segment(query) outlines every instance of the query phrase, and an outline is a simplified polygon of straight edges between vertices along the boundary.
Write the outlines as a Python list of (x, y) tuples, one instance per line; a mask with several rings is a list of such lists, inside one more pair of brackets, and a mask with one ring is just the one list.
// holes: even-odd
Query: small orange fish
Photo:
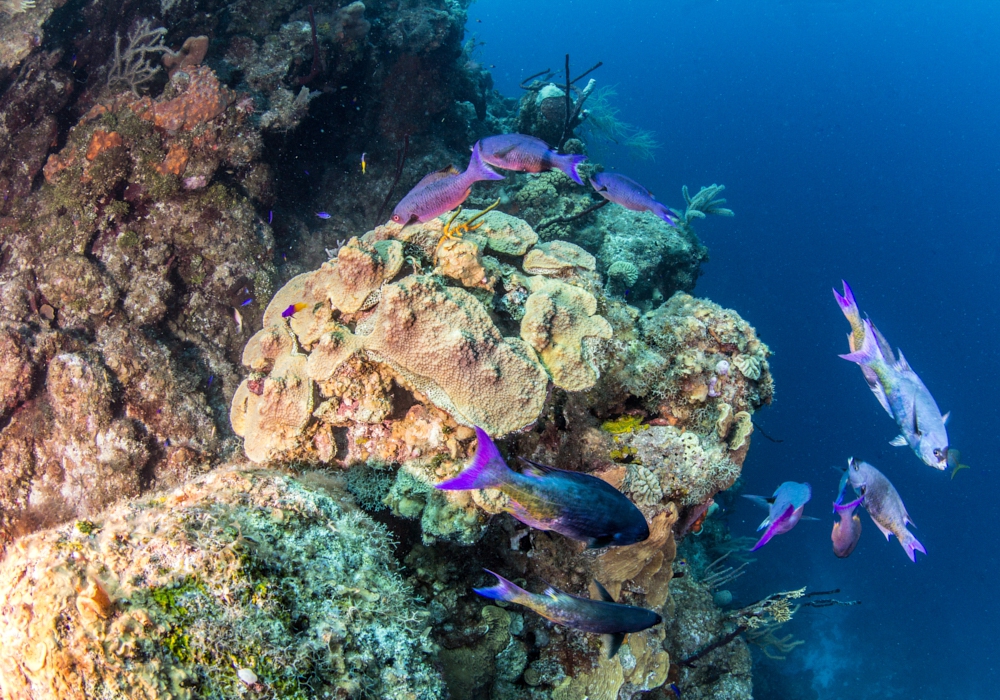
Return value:
[(297, 313), (307, 308), (308, 304), (303, 302), (299, 302), (291, 305), (285, 309), (282, 313), (282, 318), (289, 318), (293, 316)]

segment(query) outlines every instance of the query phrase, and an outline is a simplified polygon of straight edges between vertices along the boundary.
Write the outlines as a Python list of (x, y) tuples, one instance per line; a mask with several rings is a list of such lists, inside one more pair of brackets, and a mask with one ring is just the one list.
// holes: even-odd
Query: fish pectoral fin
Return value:
[(912, 371), (901, 350), (898, 350), (898, 361), (894, 364), (894, 368), (899, 371)]
[(900, 434), (891, 440), (889, 444), (893, 446), (900, 447), (907, 446), (907, 441), (904, 435)]
[(594, 582), (600, 600), (612, 603), (616, 602), (615, 600), (607, 590), (597, 579), (593, 579), (593, 584)]
[(766, 509), (769, 509), (771, 504), (775, 501), (773, 497), (767, 498), (755, 495), (743, 494), (743, 497)]
[(627, 636), (625, 633), (616, 633), (612, 634), (605, 634), (601, 636), (604, 644), (604, 648), (608, 659), (614, 658)]
[(493, 152), (492, 156), (498, 158), (503, 158), (512, 152), (516, 147), (516, 143), (509, 146), (498, 150)]
[(608, 535), (605, 535), (598, 537), (588, 539), (588, 549), (593, 549), (605, 547), (611, 544), (614, 540), (613, 536)]

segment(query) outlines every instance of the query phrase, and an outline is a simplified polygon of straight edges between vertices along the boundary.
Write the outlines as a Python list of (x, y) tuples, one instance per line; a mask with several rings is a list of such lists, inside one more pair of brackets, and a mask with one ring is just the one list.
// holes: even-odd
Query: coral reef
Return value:
[[(598, 102), (590, 73), (528, 84), (520, 105), (495, 93), (473, 38), (462, 45), (465, 0), (415, 0), (306, 6), (292, 0), (89, 2), (0, 2), (0, 462), (0, 693), (14, 697), (332, 697), (565, 699), (658, 697), (702, 635), (722, 630), (710, 586), (672, 577), (677, 541), (690, 531), (719, 528), (710, 506), (738, 475), (753, 434), (752, 414), (774, 395), (765, 347), (736, 313), (688, 296), (708, 255), (689, 224), (709, 213), (728, 215), (716, 185), (690, 197), (679, 227), (600, 202), (562, 173), (509, 174), (503, 182), (478, 185), (444, 237), (444, 219), (411, 226), (377, 225), (378, 211), (431, 170), (463, 161), (476, 138), (519, 128), (580, 155), (591, 145), (574, 137)], [(590, 551), (557, 535), (529, 530), (504, 514), (496, 491), (442, 492), (434, 484), (459, 472), (475, 448), (474, 424), (494, 434), (511, 465), (520, 456), (601, 477), (633, 498), (649, 521), (650, 539), (627, 548)], [(618, 601), (658, 609), (669, 623), (631, 636), (614, 660), (604, 659), (596, 637), (484, 602), (469, 589), (484, 582), (483, 565), (537, 591), (546, 583), (585, 596), (596, 577)], [(684, 696), (750, 697), (744, 644), (738, 640), (698, 672), (683, 671)], [(233, 463), (240, 447), (259, 466)]]
[[(268, 227), (259, 220), (247, 197), (267, 198), (268, 169), (258, 162), (261, 145), (244, 112), (206, 67), (177, 73), (159, 98), (115, 95), (91, 109), (69, 133), (65, 145), (47, 158), (44, 185), (16, 202), (5, 221), (0, 326), (20, 350), (17, 356), (28, 365), (4, 397), (5, 421), (0, 430), (0, 547), (16, 532), (69, 517), (88, 517), (116, 498), (175, 483), (208, 466), (223, 449), (228, 428), (220, 405), (238, 385), (235, 361), (246, 338), (240, 315), (253, 315), (257, 300), (273, 294), (274, 267), (266, 260), (274, 245)], [(222, 168), (242, 185), (238, 189), (215, 180)]]
[(673, 615), (665, 623), (669, 649), (675, 662), (670, 671), (685, 698), (706, 699), (741, 700), (752, 697), (751, 656), (746, 642), (739, 637), (699, 658), (697, 663), (687, 667), (676, 662), (700, 651), (729, 632), (731, 625), (726, 614), (715, 605), (711, 593), (688, 576), (676, 580), (671, 590)]
[(655, 303), (679, 291), (689, 292), (693, 290), (702, 265), (708, 258), (707, 252), (690, 229), (671, 227), (663, 221), (646, 213), (630, 211), (622, 207), (613, 206), (604, 208), (595, 214), (598, 227), (605, 231), (598, 254), (601, 270), (610, 277), (614, 265), (627, 264), (635, 266), (634, 281), (615, 291), (629, 290), (629, 298), (634, 304), (638, 300)]
[(226, 698), (249, 691), (284, 698), (361, 696), (395, 700), (440, 698), (445, 690), (430, 663), (433, 645), (425, 635), (428, 613), (414, 600), (411, 588), (398, 573), (387, 531), (350, 505), (349, 496), (332, 480), (296, 479), (278, 472), (219, 470), (153, 500), (137, 501), (99, 516), (21, 539), (0, 566), (0, 593), (4, 623), (0, 628), (0, 688), (6, 697)]

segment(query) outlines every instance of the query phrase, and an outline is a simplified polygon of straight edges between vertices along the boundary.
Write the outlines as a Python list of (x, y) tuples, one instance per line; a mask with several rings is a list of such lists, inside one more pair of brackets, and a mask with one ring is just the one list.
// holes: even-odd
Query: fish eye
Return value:
[(402, 217), (397, 214), (392, 216), (392, 221), (397, 223), (401, 223)]

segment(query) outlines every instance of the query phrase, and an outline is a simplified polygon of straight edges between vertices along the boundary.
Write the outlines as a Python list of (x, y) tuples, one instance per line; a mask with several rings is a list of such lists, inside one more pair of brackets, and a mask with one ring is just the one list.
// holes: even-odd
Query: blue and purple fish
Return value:
[(628, 545), (643, 541), (649, 537), (648, 525), (641, 511), (622, 493), (603, 480), (584, 473), (562, 470), (521, 459), (527, 465), (523, 474), (511, 470), (486, 432), (476, 426), (478, 446), (471, 462), (458, 476), (437, 484), (436, 488), (444, 490), (499, 489), (508, 497), (503, 509), (517, 519), (533, 528), (558, 532), (570, 538), (588, 543), (591, 548)]
[(666, 206), (655, 200), (651, 192), (640, 184), (629, 178), (620, 174), (603, 172), (595, 175), (589, 181), (600, 196), (627, 209), (635, 211), (649, 211), (672, 226), (676, 226), (677, 222), (673, 215)]
[(907, 529), (906, 525), (913, 523), (897, 491), (885, 475), (868, 463), (850, 458), (848, 462), (847, 475), (851, 485), (860, 496), (857, 500), (840, 507), (847, 508), (860, 504), (864, 506), (873, 521), (888, 541), (890, 535), (895, 535), (911, 561), (915, 561), (915, 551), (926, 554), (924, 547)]
[(638, 632), (662, 623), (662, 616), (647, 609), (615, 602), (612, 596), (598, 581), (594, 580), (601, 600), (595, 600), (567, 593), (549, 585), (541, 594), (530, 593), (492, 571), (486, 570), (498, 580), (497, 585), (487, 588), (473, 588), (476, 593), (485, 597), (521, 605), (558, 624), (582, 631), (604, 635), (605, 648), (609, 659), (615, 656), (628, 633)]
[(520, 134), (504, 134), (484, 138), (479, 142), (481, 157), (486, 163), (503, 169), (524, 172), (536, 173), (558, 169), (580, 185), (584, 184), (577, 170), (578, 165), (587, 158), (582, 155), (560, 154), (550, 148), (545, 141), (531, 136)]
[(791, 530), (801, 519), (804, 506), (811, 498), (811, 488), (808, 483), (784, 482), (776, 490), (773, 496), (769, 498), (752, 495), (743, 495), (748, 499), (769, 510), (769, 516), (758, 526), (758, 531), (766, 528), (763, 535), (750, 551), (756, 551), (767, 543), (776, 535), (785, 533)]
[(484, 165), (477, 142), (473, 149), (468, 168), (463, 173), (458, 173), (451, 167), (430, 173), (421, 180), (395, 207), (391, 221), (405, 226), (415, 221), (426, 222), (461, 205), (470, 194), (472, 184), (479, 181), (490, 180), (503, 180), (503, 176)]
[[(871, 389), (887, 412), (894, 418), (902, 433), (889, 443), (897, 447), (909, 445), (922, 461), (936, 469), (945, 470), (949, 465), (949, 441), (946, 428), (947, 415), (942, 415), (934, 398), (900, 352), (897, 359), (869, 318), (861, 322), (862, 331), (853, 330), (849, 337), (852, 352), (839, 356), (860, 366)], [(845, 297), (836, 296), (849, 320), (853, 314), (860, 319), (849, 288), (845, 285)], [(849, 307), (840, 300), (847, 298)], [(851, 320), (853, 329), (857, 321)], [(952, 461), (958, 461), (953, 455)]]
[(861, 533), (861, 522), (859, 517), (855, 512), (860, 502), (856, 501), (849, 504), (843, 504), (844, 495), (849, 481), (849, 474), (845, 471), (840, 483), (839, 493), (833, 507), (834, 513), (840, 515), (840, 520), (834, 523), (831, 535), (834, 554), (840, 558), (846, 558), (853, 552), (859, 540)]

